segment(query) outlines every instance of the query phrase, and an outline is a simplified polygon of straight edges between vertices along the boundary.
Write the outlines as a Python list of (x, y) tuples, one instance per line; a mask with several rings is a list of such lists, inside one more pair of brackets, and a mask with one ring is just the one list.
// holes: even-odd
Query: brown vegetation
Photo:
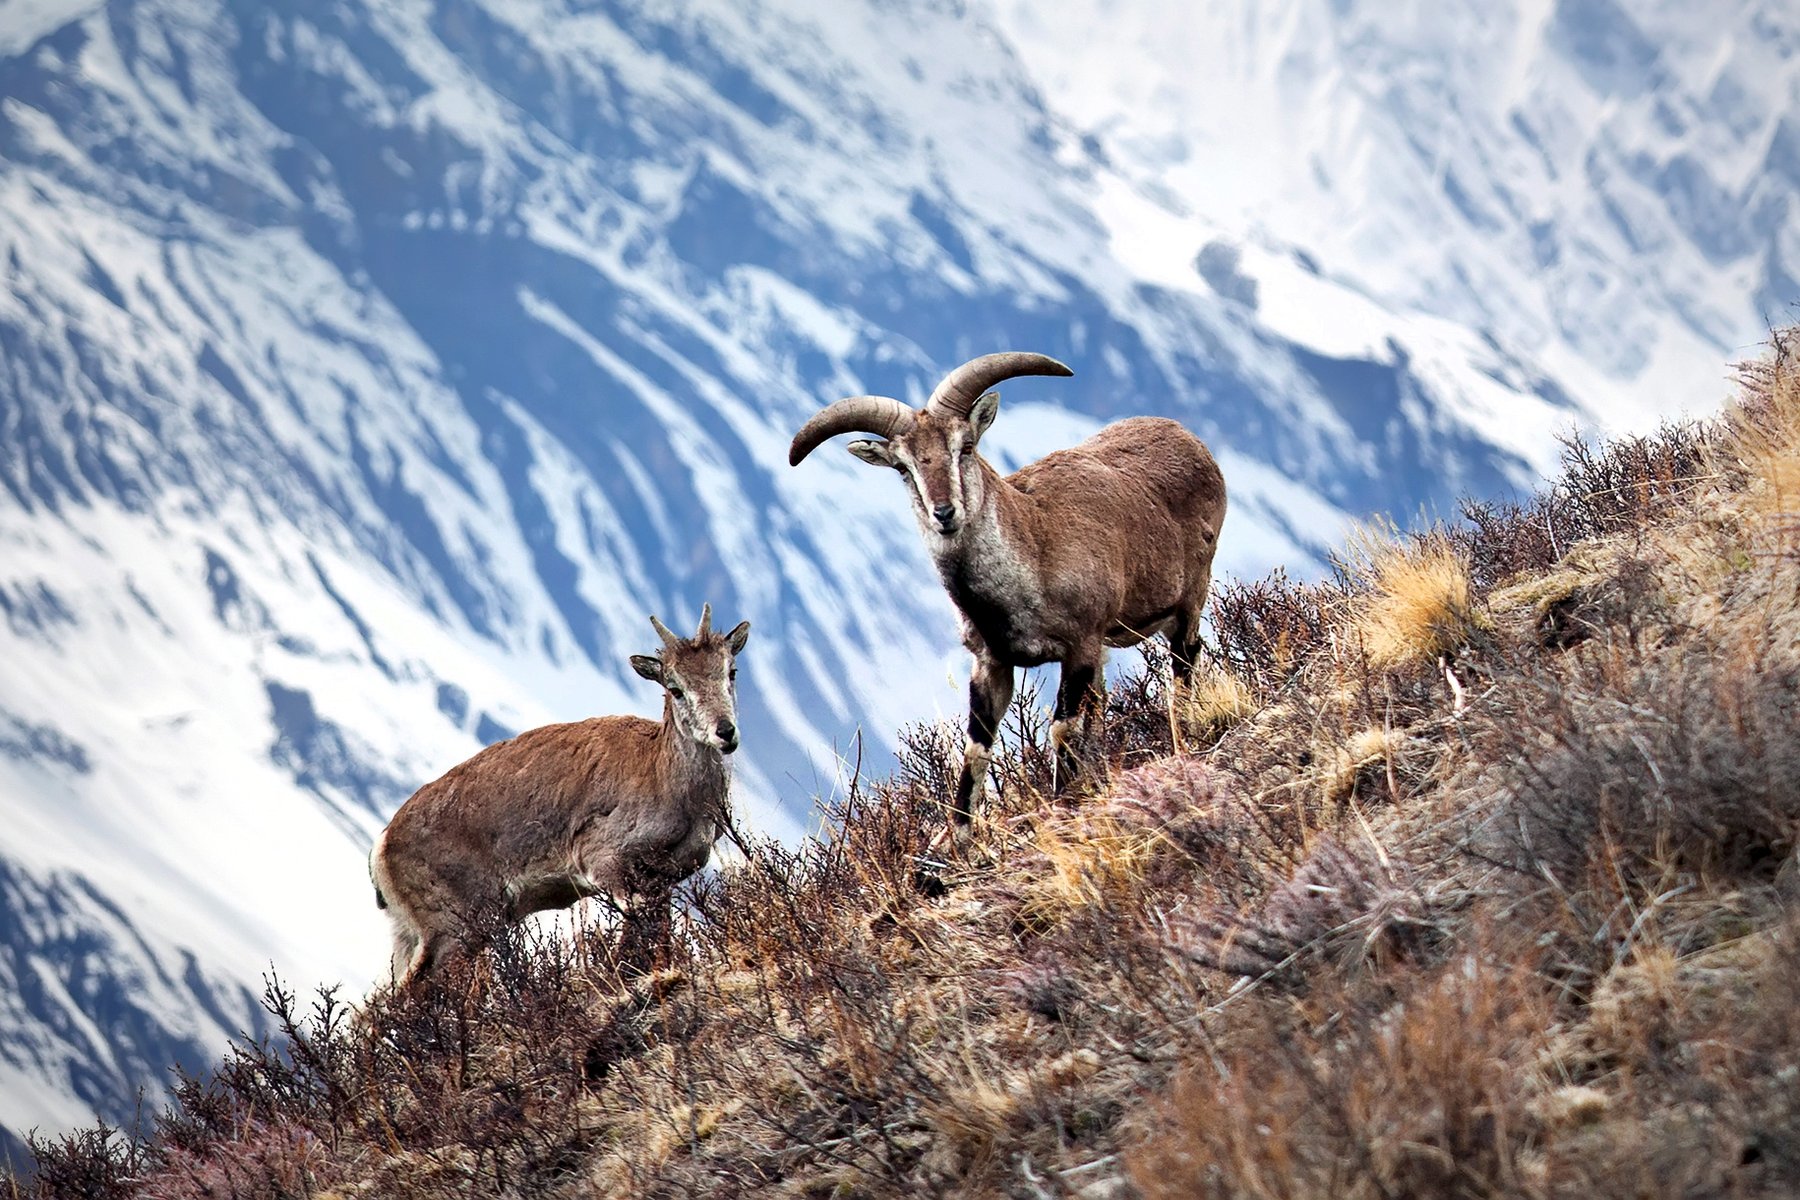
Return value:
[(184, 1082), (174, 1106), (136, 1140), (97, 1130), (40, 1145), (30, 1197), (547, 1196), (1612, 1197), (1790, 1196), (1800, 1191), (1800, 1042), (1788, 1009), (1799, 985), (1800, 555), (1793, 518), (1800, 407), (1793, 345), (1783, 342), (1720, 421), (1599, 448), (1571, 444), (1564, 478), (1523, 507), (1472, 506), (1458, 528), (1369, 544), (1329, 584), (1227, 583), (1215, 596), (1212, 698), (1184, 716), (1189, 753), (1172, 754), (1160, 661), (1113, 688), (1094, 741), (1111, 780), (1105, 793), (1067, 803), (1049, 797), (1052, 750), (1035, 695), (1014, 705), (977, 856), (920, 867), (953, 793), (960, 740), (948, 726), (912, 728), (893, 778), (857, 784), (830, 808), (830, 836), (794, 850), (752, 841), (745, 864), (690, 884), (667, 962), (635, 970), (601, 929), (565, 942), (500, 931), (491, 952), (453, 967), (429, 993), (374, 1001), (362, 1014), (269, 991), (284, 1036), (234, 1050), (212, 1080)]

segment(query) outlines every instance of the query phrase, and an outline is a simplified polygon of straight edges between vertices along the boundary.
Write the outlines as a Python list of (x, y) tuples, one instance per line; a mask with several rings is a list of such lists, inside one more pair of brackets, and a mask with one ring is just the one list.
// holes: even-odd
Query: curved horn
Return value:
[(898, 400), (879, 396), (857, 396), (837, 401), (814, 415), (795, 436), (790, 448), (790, 465), (797, 465), (820, 444), (832, 436), (847, 432), (867, 432), (890, 438), (902, 433), (911, 426), (915, 418), (914, 412)]
[(650, 615), (650, 621), (664, 644), (665, 648), (673, 648), (680, 640), (654, 615)]
[(1073, 372), (1067, 365), (1045, 355), (1023, 352), (1005, 352), (986, 355), (970, 360), (947, 374), (938, 384), (927, 403), (926, 410), (934, 416), (950, 416), (966, 418), (977, 399), (995, 384), (1014, 377), (1029, 375), (1072, 376)]
[(695, 636), (696, 641), (703, 641), (711, 633), (711, 624), (710, 603), (705, 603), (697, 632)]

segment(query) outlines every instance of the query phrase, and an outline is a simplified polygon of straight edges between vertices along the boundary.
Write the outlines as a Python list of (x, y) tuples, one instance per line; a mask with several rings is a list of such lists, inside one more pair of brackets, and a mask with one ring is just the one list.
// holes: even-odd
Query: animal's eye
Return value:
[(685, 694), (684, 690), (677, 686), (671, 685), (669, 689), (670, 694), (674, 699), (679, 700), (684, 698)]

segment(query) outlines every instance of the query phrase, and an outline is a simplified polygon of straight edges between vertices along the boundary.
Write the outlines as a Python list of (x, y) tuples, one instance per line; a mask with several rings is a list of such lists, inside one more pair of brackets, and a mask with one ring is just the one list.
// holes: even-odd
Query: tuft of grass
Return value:
[(1034, 862), (1019, 909), (1020, 921), (1039, 932), (1054, 926), (1070, 913), (1086, 907), (1105, 905), (1130, 892), (1141, 882), (1166, 838), (1159, 830), (1131, 826), (1104, 810), (1091, 816), (1055, 819), (1037, 824)]
[(1317, 773), (1320, 797), (1325, 803), (1335, 805), (1343, 802), (1359, 792), (1358, 785), (1371, 769), (1382, 768), (1393, 762), (1405, 742), (1405, 737), (1389, 729), (1369, 728), (1357, 732), (1341, 745), (1321, 749), (1315, 755), (1315, 762), (1322, 763)]
[(1365, 590), (1357, 597), (1351, 630), (1376, 670), (1386, 670), (1433, 661), (1453, 654), (1483, 628), (1486, 622), (1473, 599), (1468, 563), (1449, 537), (1439, 532), (1403, 537), (1390, 527), (1368, 526), (1352, 534), (1342, 570)]
[(1745, 498), (1760, 523), (1775, 532), (1785, 546), (1800, 530), (1800, 360), (1800, 339), (1793, 330), (1774, 336), (1774, 353), (1765, 361), (1743, 367), (1746, 396), (1728, 412), (1726, 444), (1751, 479)]
[(944, 1137), (946, 1153), (956, 1172), (966, 1174), (992, 1159), (1022, 1117), (1025, 1105), (1021, 1086), (1017, 1081), (984, 1077), (979, 1071), (971, 1071), (968, 1078), (952, 1086), (941, 1101), (925, 1107), (925, 1117)]
[(1203, 749), (1216, 744), (1225, 733), (1254, 714), (1259, 706), (1250, 688), (1228, 671), (1219, 667), (1198, 669), (1186, 685), (1173, 690), (1171, 715), (1174, 735)]

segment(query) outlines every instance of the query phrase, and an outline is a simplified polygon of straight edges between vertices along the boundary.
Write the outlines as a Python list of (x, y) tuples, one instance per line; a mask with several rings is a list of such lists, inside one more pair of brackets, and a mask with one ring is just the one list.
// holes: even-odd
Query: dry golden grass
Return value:
[(941, 1102), (928, 1104), (924, 1109), (925, 1118), (944, 1136), (957, 1171), (966, 1173), (983, 1160), (991, 1158), (1021, 1117), (1023, 1106), (1023, 1087), (1021, 1081), (983, 1077), (978, 1071), (970, 1071), (968, 1078), (950, 1087)]
[(1105, 904), (1135, 889), (1166, 839), (1160, 832), (1132, 827), (1103, 814), (1090, 817), (1054, 818), (1037, 823), (1035, 841), (1035, 867), (1024, 887), (1019, 912), (1021, 920), (1039, 931), (1050, 929), (1070, 913), (1091, 906)]
[(1355, 733), (1341, 745), (1321, 748), (1315, 755), (1315, 761), (1322, 763), (1315, 776), (1320, 797), (1325, 802), (1335, 804), (1347, 798), (1355, 791), (1358, 780), (1365, 772), (1391, 763), (1406, 740), (1405, 735), (1381, 728), (1369, 728)]
[(1751, 508), (1765, 526), (1772, 527), (1785, 542), (1800, 531), (1800, 372), (1782, 339), (1795, 339), (1795, 331), (1777, 337), (1779, 351), (1772, 359), (1746, 369), (1747, 396), (1729, 411), (1727, 446), (1753, 478), (1746, 495)]
[(1229, 730), (1256, 713), (1258, 706), (1252, 691), (1233, 674), (1221, 668), (1211, 667), (1197, 670), (1187, 684), (1171, 689), (1171, 719), (1178, 744), (1200, 749), (1213, 745)]
[(1368, 590), (1357, 602), (1349, 630), (1376, 669), (1383, 670), (1419, 663), (1429, 663), (1465, 644), (1485, 623), (1473, 597), (1468, 564), (1448, 538), (1439, 534), (1400, 536), (1390, 526), (1366, 526), (1352, 534), (1343, 563), (1346, 573)]

